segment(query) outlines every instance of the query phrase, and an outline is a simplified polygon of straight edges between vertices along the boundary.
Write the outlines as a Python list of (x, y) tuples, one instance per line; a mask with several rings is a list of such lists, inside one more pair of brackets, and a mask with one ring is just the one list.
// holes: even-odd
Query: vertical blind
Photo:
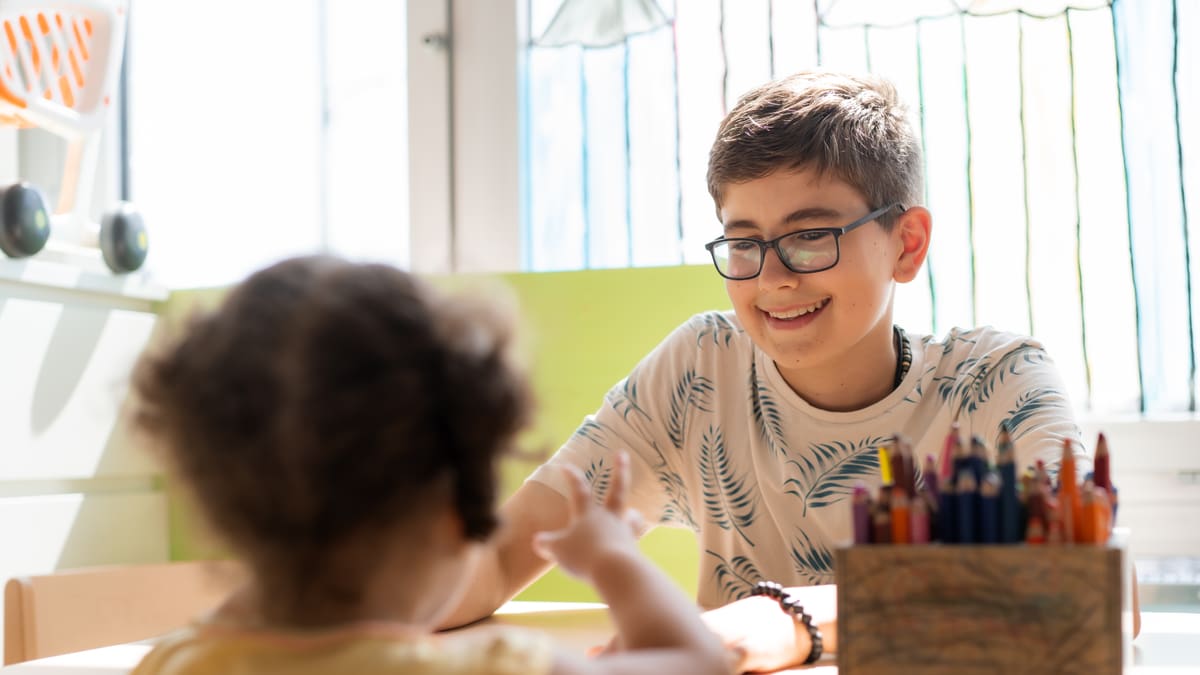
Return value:
[(911, 330), (940, 334), (952, 326), (989, 325), (1038, 337), (1054, 356), (1080, 408), (1099, 413), (1196, 411), (1196, 326), (1200, 310), (1191, 290), (1200, 280), (1198, 245), (1191, 233), (1200, 174), (1200, 48), (1179, 37), (1200, 30), (1200, 3), (1183, 0), (926, 0), (901, 3), (881, 0), (659, 0), (667, 24), (602, 47), (537, 45), (564, 0), (528, 0), (529, 42), (525, 60), (524, 265), (529, 271), (708, 263), (703, 244), (721, 232), (704, 180), (708, 150), (720, 120), (740, 94), (774, 77), (809, 67), (877, 73), (892, 79), (909, 105), (926, 158), (926, 202), (934, 216), (934, 241), (923, 278), (898, 290), (896, 320)]

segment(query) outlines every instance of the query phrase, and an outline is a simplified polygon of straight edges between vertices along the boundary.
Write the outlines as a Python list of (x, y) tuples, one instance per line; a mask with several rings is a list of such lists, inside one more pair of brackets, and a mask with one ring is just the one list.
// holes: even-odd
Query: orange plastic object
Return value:
[(0, 23), (4, 26), (0, 40), (0, 125), (41, 127), (63, 137), (78, 139), (99, 128), (117, 83), (122, 52), (127, 11), (125, 0), (0, 0)]

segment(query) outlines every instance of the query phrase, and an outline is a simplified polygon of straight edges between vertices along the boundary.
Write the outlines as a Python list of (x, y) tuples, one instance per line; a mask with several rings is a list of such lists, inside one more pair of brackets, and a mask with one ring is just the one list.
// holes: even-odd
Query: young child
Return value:
[(930, 249), (932, 214), (923, 206), (923, 168), (919, 143), (894, 88), (883, 79), (808, 71), (760, 87), (743, 96), (721, 124), (709, 156), (708, 185), (720, 224), (707, 248), (725, 284), (734, 311), (702, 313), (678, 328), (610, 390), (603, 404), (503, 508), (508, 526), (481, 563), (473, 592), (451, 618), (451, 624), (485, 615), (550, 567), (529, 545), (535, 531), (562, 526), (561, 505), (569, 493), (560, 466), (601, 467), (591, 473), (601, 479), (613, 465), (614, 450), (628, 449), (632, 458), (632, 503), (650, 522), (692, 529), (700, 546), (699, 599), (711, 628), (746, 651), (745, 669), (770, 669), (814, 659), (820, 651), (809, 628), (785, 615), (772, 599), (750, 594), (758, 580), (781, 582), (816, 620), (827, 652), (836, 650), (833, 548), (851, 540), (848, 499), (857, 481), (878, 486), (877, 448), (898, 432), (912, 440), (918, 457), (937, 456), (954, 420), (966, 438), (977, 433), (994, 446), (1003, 425), (1012, 429), (1020, 465), (1057, 467), (1064, 441), (1073, 442), (1081, 473), (1089, 468), (1063, 382), (1042, 346), (1030, 338), (984, 328), (951, 331), (943, 338), (910, 334), (892, 323), (895, 286), (915, 279)]
[(509, 323), (484, 303), (443, 295), (391, 266), (353, 264), (326, 256), (287, 260), (252, 275), (215, 311), (196, 320), (178, 342), (142, 358), (135, 375), (139, 422), (175, 474), (191, 492), (201, 512), (248, 569), (248, 584), (213, 615), (160, 641), (134, 672), (138, 675), (210, 673), (725, 673), (730, 669), (724, 650), (688, 600), (636, 550), (627, 501), (629, 458), (615, 454), (612, 490), (603, 504), (595, 503), (578, 471), (563, 470), (562, 528), (538, 535), (538, 551), (599, 589), (629, 652), (587, 660), (553, 650), (544, 635), (484, 627), (438, 637), (431, 632), (460, 600), (486, 541), (505, 525), (494, 509), (498, 461), (530, 415), (526, 378), (509, 359)]

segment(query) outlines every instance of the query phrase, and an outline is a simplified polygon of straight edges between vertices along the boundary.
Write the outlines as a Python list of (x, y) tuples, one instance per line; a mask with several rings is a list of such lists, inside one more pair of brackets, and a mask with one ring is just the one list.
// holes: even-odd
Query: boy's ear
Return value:
[(894, 267), (894, 280), (905, 283), (915, 279), (928, 253), (931, 235), (931, 215), (927, 208), (917, 206), (909, 208), (896, 219), (892, 233), (897, 237), (900, 244), (900, 251)]

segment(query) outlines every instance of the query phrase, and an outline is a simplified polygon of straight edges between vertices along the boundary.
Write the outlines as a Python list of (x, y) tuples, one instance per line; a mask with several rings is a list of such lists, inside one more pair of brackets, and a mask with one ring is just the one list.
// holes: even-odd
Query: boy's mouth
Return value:
[(761, 310), (773, 320), (777, 321), (792, 322), (806, 317), (810, 318), (826, 306), (831, 299), (827, 297), (816, 302), (806, 305), (785, 310), (772, 311), (770, 310)]

